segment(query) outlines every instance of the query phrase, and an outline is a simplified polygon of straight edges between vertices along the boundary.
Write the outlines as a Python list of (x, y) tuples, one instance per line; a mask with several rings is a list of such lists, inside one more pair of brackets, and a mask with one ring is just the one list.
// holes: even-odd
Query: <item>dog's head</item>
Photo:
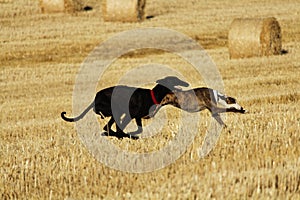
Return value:
[(228, 96), (225, 95), (219, 92), (215, 91), (214, 90), (214, 95), (217, 102), (217, 103), (225, 108), (234, 108), (238, 110), (244, 111), (243, 107), (238, 104), (235, 98)]
[(186, 87), (190, 86), (188, 85), (190, 84), (174, 76), (170, 76), (166, 77), (162, 79), (157, 80), (156, 83), (164, 86), (168, 88), (172, 91), (173, 90), (181, 90), (180, 86)]

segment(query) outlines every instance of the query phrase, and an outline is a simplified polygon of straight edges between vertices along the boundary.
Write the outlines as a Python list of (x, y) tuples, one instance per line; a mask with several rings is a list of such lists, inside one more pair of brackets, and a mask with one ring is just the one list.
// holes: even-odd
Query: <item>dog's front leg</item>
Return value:
[(124, 114), (126, 115), (121, 119), (121, 117), (116, 117), (119, 119), (117, 119), (118, 121), (116, 123), (116, 128), (118, 133), (124, 133), (124, 130), (131, 120), (130, 116), (128, 114)]
[(133, 132), (129, 132), (128, 134), (131, 139), (139, 139), (139, 135), (138, 137), (137, 134), (141, 134), (143, 131), (142, 125), (142, 121), (141, 118), (135, 118), (136, 123), (138, 128), (137, 129), (137, 130)]
[(136, 132), (135, 133), (135, 134), (139, 134), (142, 133), (143, 129), (142, 126), (142, 122), (141, 118), (136, 118), (135, 121), (136, 119), (136, 123), (138, 128)]
[(139, 134), (143, 132), (142, 123), (142, 122), (141, 118), (135, 118), (135, 119), (137, 126), (137, 130), (132, 132), (127, 133), (131, 136), (133, 136)]
[(217, 113), (216, 113), (212, 115), (216, 120), (219, 124), (226, 127), (226, 125), (221, 118), (221, 116)]
[[(120, 138), (124, 138), (139, 139), (139, 137), (137, 136), (130, 135), (130, 133), (128, 134), (124, 133), (124, 130), (131, 120), (130, 116), (129, 115), (125, 115), (125, 116), (119, 124), (117, 123), (116, 122), (117, 126), (117, 133), (116, 137)], [(136, 119), (137, 120), (137, 124), (141, 124), (141, 121), (139, 121)]]
[(149, 109), (149, 114), (145, 117), (143, 118), (146, 119), (153, 118), (160, 109), (160, 108), (163, 106), (159, 104), (157, 105), (151, 106), (150, 111)]

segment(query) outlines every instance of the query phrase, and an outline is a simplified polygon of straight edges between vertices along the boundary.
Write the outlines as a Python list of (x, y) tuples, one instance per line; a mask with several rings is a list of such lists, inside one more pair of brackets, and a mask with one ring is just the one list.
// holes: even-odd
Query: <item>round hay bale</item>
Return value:
[(40, 0), (40, 6), (42, 13), (50, 13), (65, 12), (69, 12), (69, 13), (78, 11), (83, 10), (83, 5), (81, 1), (79, 0)]
[(146, 2), (146, 0), (103, 0), (102, 9), (103, 15), (103, 19), (106, 21), (111, 21), (130, 22), (137, 22), (143, 20), (145, 16), (144, 10)]
[(242, 58), (260, 56), (264, 56), (277, 55), (281, 54), (281, 30), (280, 26), (278, 22), (275, 18), (271, 17), (272, 18), (258, 18), (260, 19), (247, 18), (241, 19), (241, 18), (233, 20), (230, 29), (228, 37), (228, 43), (230, 58)]

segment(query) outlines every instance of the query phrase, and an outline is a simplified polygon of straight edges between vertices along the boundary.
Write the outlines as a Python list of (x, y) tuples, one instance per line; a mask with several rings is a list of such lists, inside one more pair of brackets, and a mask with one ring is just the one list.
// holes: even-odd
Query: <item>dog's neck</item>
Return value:
[[(167, 93), (171, 92), (171, 90), (164, 86), (159, 84), (158, 84), (152, 89), (153, 95), (155, 98), (158, 104), (160, 103)], [(153, 97), (152, 98), (153, 100)]]
[(217, 103), (219, 99), (218, 95), (220, 93), (216, 90), (213, 90), (213, 96), (216, 103)]
[(153, 90), (150, 90), (151, 97), (154, 104), (157, 105), (160, 103), (157, 101)]
[(223, 94), (216, 90), (213, 90), (213, 95), (216, 103), (224, 107), (227, 107), (228, 106), (226, 102), (226, 95)]

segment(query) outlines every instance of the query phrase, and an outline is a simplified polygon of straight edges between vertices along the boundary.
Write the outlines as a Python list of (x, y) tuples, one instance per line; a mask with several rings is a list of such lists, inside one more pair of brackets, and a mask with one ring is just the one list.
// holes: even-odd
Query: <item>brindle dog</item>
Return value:
[(230, 112), (245, 113), (246, 111), (237, 102), (235, 98), (227, 96), (215, 90), (208, 88), (203, 87), (201, 88), (195, 88), (191, 90), (183, 91), (174, 91), (170, 93), (166, 94), (166, 95), (162, 100), (159, 106), (155, 110), (152, 114), (154, 116), (161, 106), (169, 104), (179, 108), (188, 112), (197, 112), (202, 110), (207, 109), (211, 112), (213, 117), (222, 125), (225, 125), (220, 116), (219, 113)]

